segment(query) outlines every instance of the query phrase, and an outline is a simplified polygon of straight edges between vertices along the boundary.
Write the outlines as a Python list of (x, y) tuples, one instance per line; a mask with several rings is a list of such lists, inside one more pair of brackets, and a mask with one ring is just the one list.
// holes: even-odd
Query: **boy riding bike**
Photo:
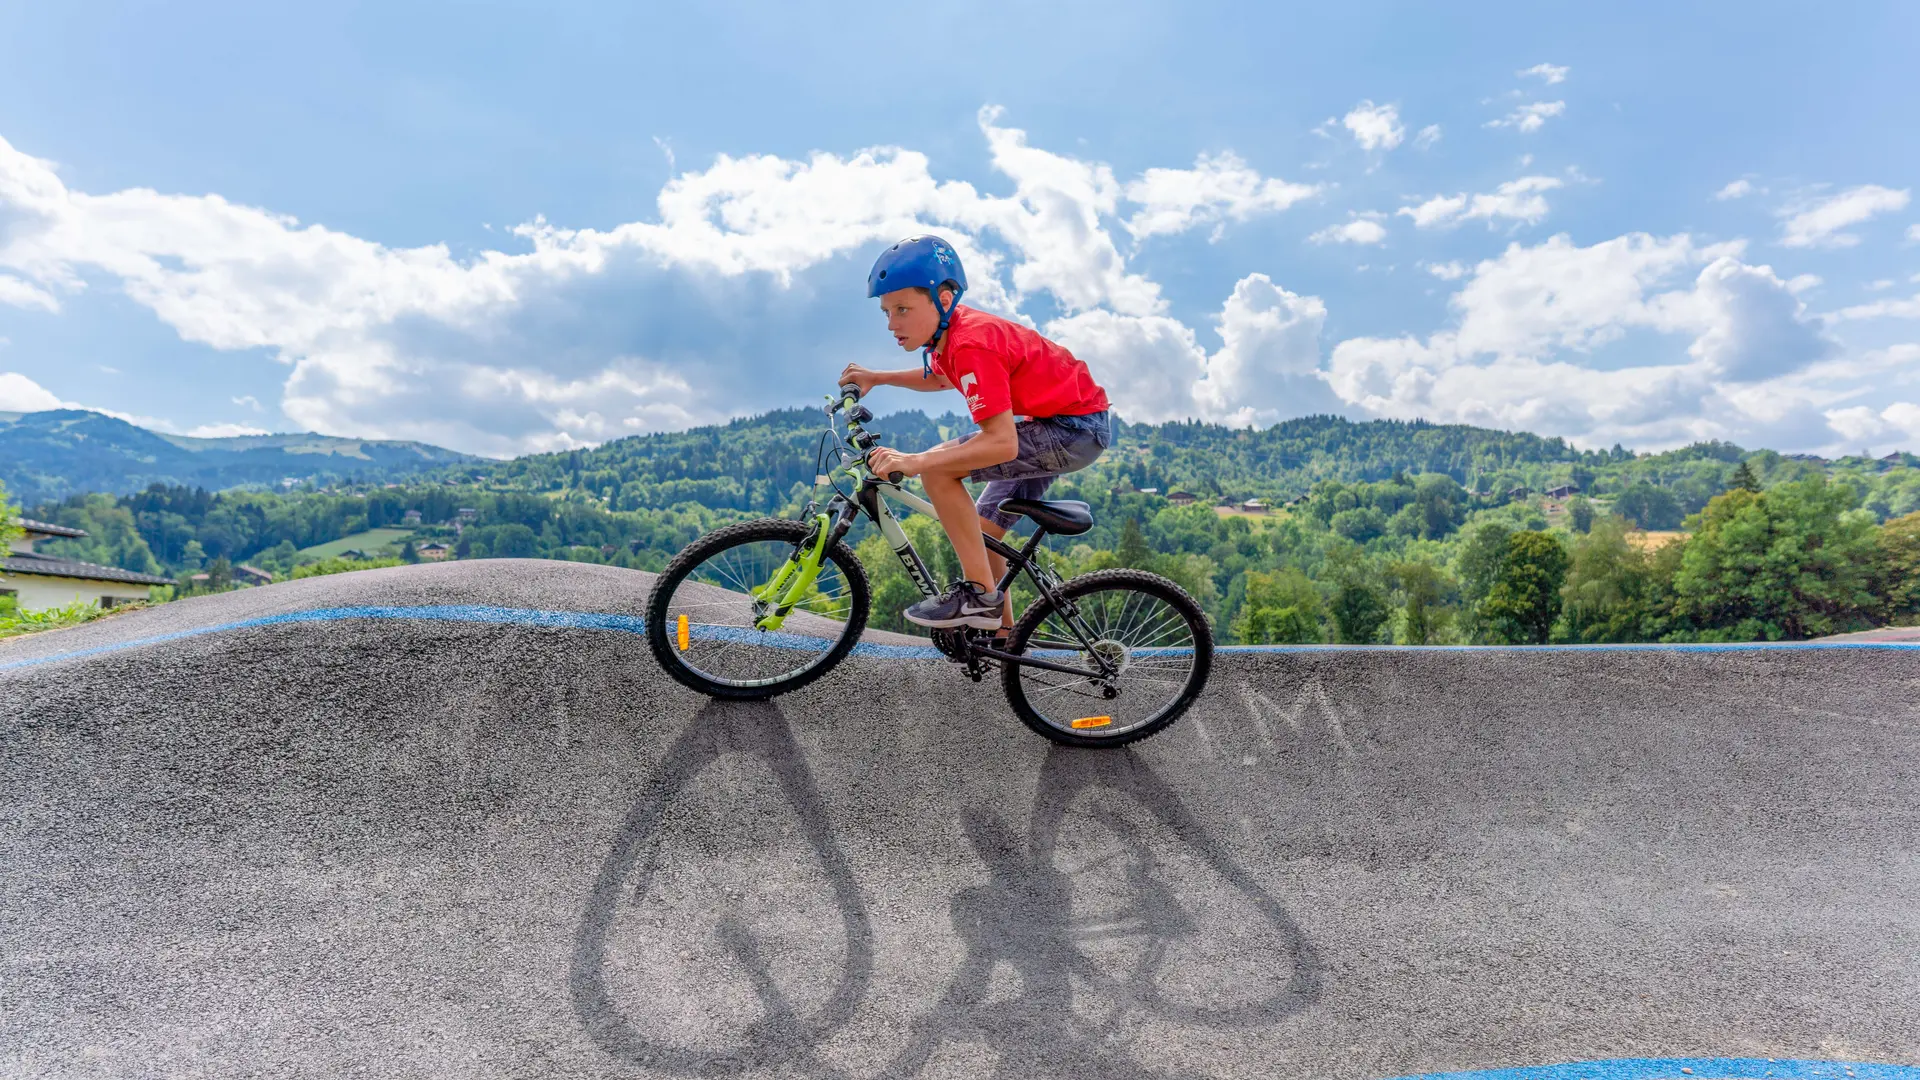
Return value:
[[(987, 584), (1003, 578), (1006, 560), (987, 551), (982, 531), (999, 539), (1018, 521), (1000, 507), (1011, 498), (1039, 499), (1057, 476), (1086, 468), (1111, 444), (1108, 398), (1084, 364), (1064, 348), (1022, 325), (957, 303), (968, 285), (958, 255), (946, 241), (932, 235), (904, 239), (881, 254), (869, 274), (869, 297), (879, 297), (890, 330), (903, 351), (922, 350), (922, 370), (875, 371), (850, 363), (841, 374), (839, 383), (857, 385), (862, 395), (883, 384), (922, 392), (959, 389), (979, 430), (915, 455), (881, 447), (873, 452), (868, 468), (882, 477), (894, 471), (920, 477), (966, 577), (940, 596), (925, 599), (904, 611), (905, 619), (928, 628), (1011, 628), (1011, 600)], [(976, 502), (964, 488), (967, 479), (988, 483)]]

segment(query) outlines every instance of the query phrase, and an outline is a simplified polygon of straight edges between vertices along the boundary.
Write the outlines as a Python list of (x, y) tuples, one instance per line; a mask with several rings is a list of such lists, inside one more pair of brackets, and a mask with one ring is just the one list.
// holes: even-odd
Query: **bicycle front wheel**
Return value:
[[(858, 558), (842, 541), (824, 550), (816, 580), (796, 596), (790, 586), (815, 535), (811, 522), (764, 519), (727, 526), (696, 540), (673, 559), (659, 577), (648, 602), (646, 632), (655, 658), (675, 680), (706, 695), (734, 699), (761, 699), (794, 690), (819, 677), (845, 657), (860, 637), (868, 616), (869, 586)], [(777, 628), (767, 626), (767, 617), (788, 597), (796, 601)]]
[[(1183, 714), (1204, 686), (1210, 670), (1213, 646), (1210, 628), (1197, 603), (1174, 582), (1144, 571), (1117, 569), (1092, 573), (1070, 580), (1056, 592), (1059, 605), (1043, 598), (1027, 611), (1013, 631), (1009, 651), (1086, 671), (1072, 674), (1012, 663), (1003, 665), (1003, 688), (1014, 710), (1031, 729), (1058, 743), (1088, 747), (1111, 747), (1137, 741), (1165, 728)], [(1114, 673), (1101, 675), (1102, 658)]]

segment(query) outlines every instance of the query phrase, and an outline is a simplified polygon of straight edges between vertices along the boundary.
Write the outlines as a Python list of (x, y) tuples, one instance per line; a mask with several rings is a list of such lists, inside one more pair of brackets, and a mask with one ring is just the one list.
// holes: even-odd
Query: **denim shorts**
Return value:
[(1014, 460), (971, 472), (970, 479), (988, 483), (975, 502), (979, 516), (1004, 528), (1012, 528), (1020, 516), (1003, 512), (1000, 505), (1012, 498), (1040, 499), (1057, 476), (1081, 470), (1096, 460), (1111, 443), (1110, 413), (1106, 411), (1092, 414), (1044, 418), (1015, 423), (1019, 450)]

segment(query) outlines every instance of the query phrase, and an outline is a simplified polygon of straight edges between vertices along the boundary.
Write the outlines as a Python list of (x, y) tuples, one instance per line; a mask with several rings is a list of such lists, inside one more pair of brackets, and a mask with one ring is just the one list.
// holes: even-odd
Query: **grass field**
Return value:
[(363, 551), (369, 555), (397, 555), (405, 538), (414, 530), (402, 528), (380, 528), (357, 533), (326, 543), (300, 549), (296, 556), (312, 558), (329, 558), (338, 556), (350, 549)]
[(1644, 531), (1634, 530), (1627, 534), (1628, 541), (1645, 550), (1654, 550), (1687, 536), (1684, 531)]

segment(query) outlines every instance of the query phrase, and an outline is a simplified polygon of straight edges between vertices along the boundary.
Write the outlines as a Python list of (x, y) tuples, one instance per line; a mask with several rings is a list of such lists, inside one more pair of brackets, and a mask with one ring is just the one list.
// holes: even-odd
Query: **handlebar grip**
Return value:
[(895, 485), (899, 485), (905, 478), (905, 473), (896, 471), (888, 474), (888, 482)]
[(858, 384), (848, 383), (839, 387), (840, 393), (843, 399), (850, 398), (856, 401), (860, 400), (861, 394)]

